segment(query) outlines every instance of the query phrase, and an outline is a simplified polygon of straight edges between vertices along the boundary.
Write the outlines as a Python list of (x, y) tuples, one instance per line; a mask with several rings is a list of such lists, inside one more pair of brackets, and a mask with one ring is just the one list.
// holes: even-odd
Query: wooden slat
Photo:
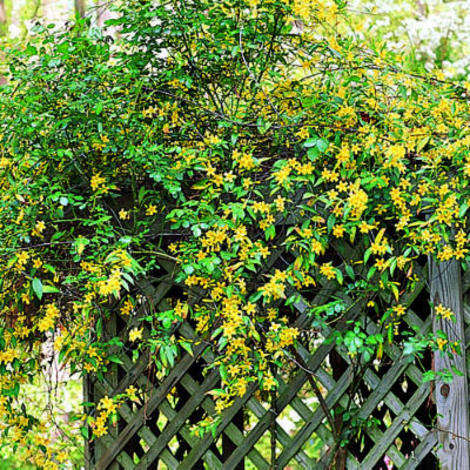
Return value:
[(213, 443), (230, 423), (235, 415), (241, 410), (256, 388), (252, 383), (248, 388), (248, 390), (244, 396), (237, 398), (232, 406), (223, 414), (221, 422), (217, 428), (215, 435), (209, 435), (202, 441), (200, 445), (192, 449), (188, 456), (185, 459), (178, 468), (178, 470), (191, 470), (195, 464), (204, 454)]
[[(256, 384), (250, 384), (244, 397), (239, 397), (229, 409), (223, 414), (221, 422), (218, 426), (216, 432), (206, 437), (201, 445), (196, 448), (193, 448), (189, 455), (181, 465), (178, 470), (190, 470), (212, 444), (220, 435), (225, 428), (231, 421), (235, 415), (239, 412), (256, 389)], [(296, 326), (302, 327), (307, 320), (308, 303), (301, 298), (296, 304), (296, 307), (301, 314), (296, 322)], [(352, 309), (348, 317), (346, 318), (354, 318), (359, 312), (359, 308), (357, 307)], [(333, 345), (327, 346), (328, 351), (332, 349)], [(235, 452), (235, 453), (239, 452), (240, 447)], [(189, 328), (186, 330), (190, 335)], [(249, 449), (247, 451), (242, 458), (248, 453)], [(344, 323), (342, 327), (344, 328)], [(236, 466), (239, 461), (237, 461)]]
[[(241, 445), (243, 441), (244, 437), (241, 431), (236, 426), (230, 423), (224, 428), (224, 433), (237, 445)], [(269, 470), (269, 464), (259, 452), (254, 448), (248, 455), (248, 457), (259, 470)], [(181, 381), (182, 384), (191, 394), (196, 393), (199, 387), (193, 379), (187, 373)], [(201, 405), (205, 411), (211, 414), (215, 414), (215, 406), (211, 399), (205, 399)], [(200, 446), (201, 440), (197, 439), (197, 440), (192, 447)], [(202, 458), (206, 459), (207, 451)]]
[[(252, 430), (248, 433), (242, 446), (237, 449), (226, 462), (225, 466), (227, 470), (233, 469), (237, 464), (248, 452), (262, 436), (269, 427), (271, 422), (271, 411), (267, 411)], [(300, 371), (279, 396), (277, 402), (277, 407), (280, 412), (290, 403), (307, 380), (306, 372)], [(311, 369), (316, 370), (333, 347), (333, 343), (330, 344), (324, 344), (316, 351), (311, 360), (307, 365)]]
[[(293, 443), (292, 440), (282, 427), (275, 421), (275, 432), (276, 440), (285, 448), (291, 447)], [(266, 410), (256, 399), (252, 398), (247, 403), (248, 408), (259, 418), (262, 418), (266, 411)], [(314, 463), (305, 453), (301, 448), (295, 455), (295, 458), (300, 465), (304, 468), (311, 468)]]
[(119, 435), (112, 446), (108, 448), (106, 452), (99, 460), (97, 464), (96, 470), (106, 470), (116, 456), (132, 437), (140, 428), (145, 422), (145, 416), (153, 414), (153, 412), (167, 396), (170, 391), (203, 352), (206, 347), (202, 345), (198, 345), (195, 349), (194, 356), (187, 354), (175, 366), (164, 380), (155, 394), (150, 397), (146, 407), (142, 408), (135, 416), (133, 420), (129, 423)]
[[(138, 435), (143, 438), (144, 442), (150, 447), (157, 441), (157, 437), (146, 426), (142, 426), (142, 428), (138, 431)], [(178, 463), (172, 454), (166, 448), (161, 453), (161, 458), (170, 469), (177, 469)], [(140, 375), (135, 383), (150, 394), (155, 394), (156, 390), (144, 375)], [(165, 399), (159, 407), (169, 421), (173, 420), (178, 413), (170, 407), (168, 400)], [(204, 460), (215, 470), (222, 467), (216, 456), (209, 450), (204, 456)], [(179, 434), (193, 447), (197, 445), (198, 439), (192, 435), (189, 429), (181, 428)], [(134, 365), (127, 355), (123, 353), (120, 357), (123, 362), (123, 366), (128, 373), (134, 369)], [(119, 410), (119, 414), (128, 422), (132, 421), (132, 415), (128, 407), (124, 404)], [(188, 373), (182, 377), (180, 382), (187, 385), (191, 379)], [(191, 388), (192, 393), (197, 393), (199, 387), (192, 381), (195, 387)], [(108, 384), (108, 388), (107, 393), (110, 394), (110, 385)], [(211, 401), (206, 399), (204, 402)]]
[[(302, 446), (310, 437), (325, 418), (325, 415), (322, 408), (318, 407), (307, 422), (305, 426), (296, 434), (295, 439), (290, 447), (284, 449), (278, 458), (278, 462), (281, 468), (289, 463)], [(341, 397), (344, 394), (351, 383), (352, 379), (351, 369), (348, 368), (337, 383), (335, 387), (329, 392), (324, 401), (331, 410)]]
[[(446, 352), (436, 351), (434, 359), (435, 368), (436, 372), (451, 371), (453, 367), (463, 375), (458, 375), (452, 372), (453, 378), (451, 383), (444, 383), (440, 377), (437, 378), (435, 395), (437, 411), (438, 440), (440, 445), (438, 455), (442, 470), (470, 470), (469, 423), (469, 413), (467, 371), (464, 351), (460, 354), (455, 353), (450, 358)], [(435, 335), (442, 331), (446, 334), (450, 343), (455, 342), (465, 345), (462, 304), (462, 291), (460, 262), (456, 260), (438, 263), (431, 259), (430, 268), (431, 300), (433, 304), (433, 330)], [(435, 309), (440, 304), (449, 309), (454, 313), (452, 321), (435, 314)]]
[(413, 470), (418, 467), (422, 461), (437, 444), (437, 433), (434, 431), (429, 431), (428, 433), (415, 450), (412, 456), (408, 457), (407, 461), (401, 468), (401, 470)]
[[(157, 437), (152, 433), (148, 427), (144, 426), (136, 433), (146, 444), (150, 446), (156, 441)], [(134, 414), (130, 408), (126, 403), (120, 406), (118, 411), (120, 416), (124, 418), (128, 422), (132, 421)], [(176, 468), (178, 463), (172, 454), (166, 449), (162, 454), (162, 459), (169, 468)], [(97, 386), (103, 387), (103, 393), (109, 394), (112, 388), (104, 381)], [(127, 460), (125, 456), (125, 452), (121, 452), (116, 460), (119, 461), (119, 457), (127, 461), (126, 468), (129, 466), (129, 462)], [(113, 440), (111, 438), (108, 442), (108, 446), (112, 445)]]
[(210, 391), (217, 383), (219, 379), (217, 371), (213, 371), (204, 381), (199, 390), (198, 393), (193, 394), (186, 402), (183, 407), (178, 413), (166, 426), (162, 433), (154, 444), (150, 448), (136, 468), (136, 470), (143, 470), (153, 463), (173, 437), (178, 432), (185, 422), (194, 411), (197, 406), (203, 401), (206, 392)]
[(406, 424), (409, 423), (415, 413), (424, 401), (428, 395), (429, 390), (427, 384), (423, 384), (415, 393), (406, 406), (404, 406), (398, 415), (387, 428), (381, 437), (381, 438), (368, 453), (367, 457), (362, 462), (362, 469), (367, 470), (372, 469), (377, 462), (386, 454), (387, 450)]
[[(146, 377), (148, 365), (143, 357), (134, 364), (126, 354), (121, 355), (126, 376), (118, 384), (114, 376), (107, 377), (100, 383), (96, 382), (90, 392), (96, 397), (121, 393), (131, 384), (137, 384), (151, 395), (147, 404), (136, 411), (124, 403), (118, 413), (126, 423), (124, 429), (115, 429), (116, 436), (104, 436), (95, 454), (99, 459), (93, 470), (118, 469), (120, 464), (125, 470), (158, 468), (158, 462), (163, 462), (169, 469), (192, 470), (202, 459), (209, 470), (233, 470), (247, 457), (257, 470), (270, 470), (271, 466), (255, 447), (264, 434), (272, 429), (277, 442), (282, 449), (276, 460), (277, 469), (286, 468), (295, 459), (301, 468), (324, 470), (329, 457), (326, 452), (318, 462), (313, 462), (302, 448), (314, 433), (331, 449), (334, 439), (322, 406), (310, 409), (299, 394), (307, 379), (307, 373), (301, 370), (285, 383), (281, 379), (273, 428), (273, 411), (267, 409), (253, 395), (258, 385), (251, 384), (246, 395), (235, 400), (234, 405), (223, 413), (221, 423), (214, 434), (199, 439), (190, 432), (188, 419), (197, 408), (209, 414), (214, 414), (214, 401), (203, 393), (214, 386), (220, 379), (215, 370), (201, 384), (188, 373), (189, 368), (202, 356), (207, 363), (213, 362), (214, 354), (200, 344), (195, 349), (195, 357), (185, 354), (160, 384), (156, 386)], [(365, 370), (361, 380), (372, 391), (360, 405), (359, 417), (366, 419), (379, 404), (388, 407), (395, 417), (385, 431), (376, 426), (368, 427), (365, 431), (373, 442), (362, 462), (358, 462), (354, 455), (348, 453), (346, 468), (350, 470), (370, 470), (387, 454), (398, 468), (413, 470), (435, 448), (437, 433), (429, 431), (414, 415), (429, 394), (429, 385), (422, 384), (422, 371), (419, 364), (411, 363), (411, 358), (403, 357), (400, 348), (392, 344), (384, 346), (384, 352), (393, 362), (384, 375), (380, 378), (372, 366)], [(327, 391), (324, 398), (329, 410), (337, 405), (348, 406), (349, 400), (346, 393), (353, 379), (351, 365), (336, 383), (329, 372), (326, 357), (334, 349), (350, 364), (350, 358), (344, 348), (332, 344), (321, 344), (312, 354), (300, 345), (297, 349), (307, 366)], [(161, 310), (171, 308), (166, 299), (173, 282), (175, 264), (163, 258), (160, 263), (169, 274), (159, 280), (156, 288), (151, 281), (141, 284), (150, 301), (141, 305), (137, 314), (129, 319), (126, 330), (138, 324), (139, 317), (149, 308)], [(330, 300), (333, 295), (351, 304), (351, 299), (339, 290), (334, 282), (325, 282), (311, 303), (302, 297), (294, 304), (299, 315), (295, 326), (308, 329), (311, 321), (308, 315), (311, 304), (317, 305)], [(305, 423), (294, 436), (289, 435), (276, 420), (289, 404)], [(421, 442), (410, 457), (405, 457), (393, 443), (406, 425)], [(404, 374), (419, 387), (405, 403), (390, 390)], [(238, 447), (223, 464), (213, 447), (220, 436), (227, 436)], [(246, 435), (231, 420), (242, 410), (250, 410), (258, 420)], [(191, 395), (181, 409), (175, 410), (167, 394), (178, 383)], [(133, 463), (127, 444), (136, 436), (143, 440), (146, 453), (138, 464)], [(168, 445), (176, 434), (187, 443), (191, 450), (178, 462)], [(409, 308), (403, 319), (411, 326), (418, 327), (424, 335), (431, 327), (430, 319), (423, 321)], [(162, 433), (146, 425), (145, 418), (162, 412), (168, 421)], [(416, 269), (421, 277), (416, 289), (400, 301), (409, 307), (425, 286), (424, 270)], [(188, 323), (183, 323), (177, 333), (197, 342), (197, 334)], [(259, 271), (268, 272), (284, 251), (278, 248)], [(375, 322), (364, 322), (368, 335), (377, 333), (380, 327)], [(466, 342), (470, 342), (470, 307), (466, 306), (463, 314), (468, 324)], [(353, 307), (348, 318), (356, 318), (363, 308), (361, 304)], [(355, 255), (350, 247), (346, 247), (348, 257)], [(191, 293), (193, 301), (201, 294), (196, 291)], [(334, 327), (341, 329), (347, 326), (344, 322)], [(465, 281), (470, 287), (470, 270)]]
[[(137, 433), (149, 447), (155, 443), (157, 439), (147, 426), (143, 426)], [(149, 394), (155, 394), (156, 390), (144, 375), (140, 375), (135, 383)], [(172, 454), (165, 448), (161, 454), (161, 458), (170, 469), (177, 469), (178, 463)], [(171, 408), (169, 402), (165, 399), (159, 407), (169, 421), (176, 417), (177, 412)], [(179, 433), (192, 447), (197, 445), (198, 439), (192, 435), (189, 429), (182, 428)], [(209, 450), (204, 457), (208, 464), (215, 470), (221, 466), (216, 456)], [(133, 415), (128, 406), (124, 404), (119, 409), (119, 413), (128, 423), (132, 421)], [(134, 365), (127, 355), (123, 353), (120, 357), (123, 362), (123, 366), (128, 373), (133, 370)], [(107, 386), (106, 394), (110, 395), (111, 386), (104, 379), (102, 384)], [(188, 373), (181, 379), (181, 383), (185, 384), (190, 377)], [(196, 387), (192, 391), (196, 394)]]

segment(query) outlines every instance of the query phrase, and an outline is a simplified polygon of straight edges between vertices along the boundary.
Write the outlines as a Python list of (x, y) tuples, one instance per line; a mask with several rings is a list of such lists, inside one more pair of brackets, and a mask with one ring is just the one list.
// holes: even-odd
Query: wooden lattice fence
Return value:
[[(214, 412), (214, 402), (207, 392), (219, 382), (218, 372), (214, 370), (203, 377), (201, 371), (205, 363), (211, 363), (211, 353), (201, 344), (196, 346), (192, 355), (188, 353), (178, 359), (168, 376), (157, 380), (144, 353), (135, 364), (127, 352), (120, 352), (121, 364), (115, 364), (109, 374), (101, 380), (89, 378), (84, 385), (90, 401), (122, 392), (131, 384), (146, 392), (147, 398), (141, 405), (123, 405), (119, 410), (119, 420), (110, 433), (87, 446), (87, 464), (89, 469), (180, 469), (327, 469), (335, 452), (338, 459), (338, 450), (334, 448), (335, 428), (342, 425), (324, 414), (326, 409), (346, 408), (353, 399), (359, 408), (357, 419), (369, 420), (370, 415), (375, 418), (358, 440), (354, 435), (342, 453), (343, 467), (349, 470), (400, 468), (405, 470), (439, 468), (439, 429), (436, 423), (435, 384), (423, 381), (423, 373), (433, 367), (431, 355), (414, 362), (393, 344), (385, 346), (382, 360), (359, 372), (344, 348), (332, 342), (310, 343), (301, 341), (295, 352), (299, 366), (292, 376), (280, 378), (281, 387), (271, 404), (261, 399), (254, 386), (225, 413), (215, 435), (207, 435), (200, 439), (191, 434), (191, 426), (207, 412)], [(424, 266), (414, 290), (405, 301), (409, 309), (403, 320), (425, 334), (433, 329), (429, 300), (429, 277)], [(169, 308), (168, 298), (180, 295), (180, 287), (173, 283), (173, 265), (162, 260), (161, 265), (167, 272), (156, 282), (148, 281), (144, 288), (154, 307), (163, 311)], [(299, 298), (295, 305), (297, 316), (295, 322), (299, 328), (308, 328), (310, 319), (306, 314), (308, 303), (321, 303), (322, 297), (331, 295), (332, 284), (326, 284), (314, 299)], [(138, 324), (138, 314), (130, 319), (117, 316), (106, 323), (107, 334), (114, 337), (120, 331), (124, 339), (129, 329)], [(363, 303), (351, 306), (343, 320), (335, 325), (336, 330), (344, 328), (367, 308)], [(361, 326), (369, 335), (378, 332), (377, 321), (364, 319)], [(470, 307), (465, 301), (466, 345), (470, 342)], [(185, 322), (179, 332), (186, 338), (196, 338), (193, 327)], [(323, 398), (320, 402), (305, 391), (308, 386), (317, 386)], [(267, 271), (279, 263), (282, 256), (278, 251), (266, 266)], [(463, 278), (464, 298), (469, 299), (469, 276)]]

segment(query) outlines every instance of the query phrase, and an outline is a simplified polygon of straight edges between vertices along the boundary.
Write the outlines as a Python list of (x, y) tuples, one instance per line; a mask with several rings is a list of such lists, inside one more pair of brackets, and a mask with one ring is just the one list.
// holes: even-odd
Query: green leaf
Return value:
[(370, 268), (367, 274), (367, 280), (370, 280), (377, 270), (378, 269), (374, 266)]
[(344, 280), (342, 271), (339, 269), (335, 269), (336, 273), (336, 277), (339, 284), (342, 285)]
[(331, 231), (336, 221), (336, 218), (334, 214), (330, 214), (329, 218), (328, 216), (327, 225), (328, 231), (332, 232)]
[(40, 279), (36, 278), (34, 278), (32, 282), (32, 288), (34, 292), (40, 301), (42, 299), (43, 293), (44, 292), (42, 283)]
[(42, 288), (42, 290), (44, 294), (53, 293), (59, 293), (60, 291), (57, 287), (49, 285), (43, 285)]
[(95, 104), (94, 110), (97, 115), (101, 114), (101, 112), (103, 108), (103, 103), (101, 102), (99, 102)]
[(345, 265), (345, 270), (347, 274), (348, 274), (350, 278), (354, 280), (355, 279), (355, 275), (354, 270), (350, 265)]
[(86, 439), (89, 439), (89, 428), (87, 426), (83, 426), (80, 428), (80, 432), (82, 436)]
[(228, 380), (228, 376), (226, 366), (223, 364), (221, 364), (219, 368), (220, 375), (223, 380), (226, 381)]
[(108, 360), (117, 364), (123, 364), (123, 361), (116, 355), (112, 355), (108, 357)]

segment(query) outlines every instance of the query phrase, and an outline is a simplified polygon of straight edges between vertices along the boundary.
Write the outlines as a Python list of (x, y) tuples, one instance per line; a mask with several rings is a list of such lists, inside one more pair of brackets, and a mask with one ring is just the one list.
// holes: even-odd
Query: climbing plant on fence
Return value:
[[(438, 457), (449, 436), (436, 422), (437, 416), (432, 384), (423, 378), (430, 368), (431, 355), (416, 361), (392, 344), (385, 345), (381, 360), (361, 367), (352, 359), (346, 347), (330, 342), (322, 342), (312, 349), (307, 335), (296, 344), (293, 354), (301, 363), (294, 373), (279, 380), (280, 386), (271, 401), (261, 398), (253, 387), (222, 414), (221, 423), (213, 435), (197, 438), (190, 430), (202, 414), (214, 412), (214, 399), (205, 393), (222, 378), (213, 372), (204, 378), (200, 373), (204, 366), (213, 362), (213, 356), (201, 343), (192, 354), (184, 352), (169, 375), (160, 381), (154, 377), (144, 356), (135, 364), (128, 353), (120, 353), (121, 364), (116, 367), (114, 374), (100, 380), (90, 379), (87, 383), (87, 393), (95, 399), (117, 393), (132, 384), (144, 391), (146, 399), (134, 406), (122, 405), (114, 432), (90, 444), (87, 465), (94, 469), (129, 469), (154, 468), (159, 461), (163, 468), (189, 469), (194, 468), (251, 468), (255, 469), (288, 468), (328, 468), (335, 454), (336, 434), (349, 430), (356, 432), (342, 416), (339, 421), (337, 413), (354, 405), (357, 419), (367, 421), (359, 436), (351, 434), (341, 453), (341, 466), (348, 469), (397, 468), (438, 468)], [(433, 330), (429, 306), (429, 277), (420, 269), (420, 280), (404, 301), (407, 325), (428, 334)], [(166, 275), (154, 285), (145, 284), (147, 298), (159, 311), (168, 309), (168, 297), (177, 293)], [(296, 316), (295, 325), (305, 332), (308, 328), (307, 306), (312, 299), (301, 298), (295, 304)], [(356, 336), (377, 334), (379, 330), (375, 322), (365, 316), (355, 332)], [(341, 331), (351, 322), (360, 317), (363, 306), (356, 305), (336, 328)], [(182, 322), (178, 334), (197, 342), (198, 336), (188, 322)], [(122, 333), (134, 326), (131, 319), (118, 315), (115, 320)], [(312, 399), (310, 380), (316, 380), (322, 403)], [(470, 321), (467, 292), (463, 316), (467, 325)], [(317, 443), (320, 452), (311, 456), (311, 440)], [(332, 284), (325, 283), (318, 296), (330, 291)], [(462, 287), (468, 292), (468, 274), (464, 277)], [(139, 313), (144, 316), (149, 305), (143, 304)], [(173, 265), (163, 263), (169, 273), (173, 273)], [(336, 417), (331, 424), (327, 416), (334, 411)], [(278, 262), (280, 257), (275, 255), (267, 265)], [(447, 460), (441, 456), (441, 465)], [(175, 386), (177, 393), (170, 393)], [(151, 333), (146, 328), (144, 335)]]
[[(167, 448), (175, 434), (182, 460), (224, 462), (234, 469), (249, 451), (257, 466), (312, 458), (300, 449), (308, 434), (317, 433), (329, 450), (324, 455), (325, 465), (365, 460), (373, 466), (384, 454), (402, 464), (415, 444), (382, 446), (402, 432), (395, 420), (408, 402), (418, 417), (409, 431), (420, 441), (419, 455), (426, 456), (435, 443), (420, 423), (425, 394), (421, 381), (450, 382), (452, 395), (465, 384), (462, 345), (452, 332), (460, 325), (460, 304), (444, 285), (431, 290), (434, 328), (423, 313), (430, 301), (421, 299), (420, 312), (408, 307), (425, 282), (426, 259), (438, 276), (450, 265), (454, 276), (468, 257), (469, 137), (468, 83), (447, 82), (438, 74), (408, 74), (401, 57), (387, 51), (385, 44), (361, 44), (349, 28), (345, 3), (296, 0), (167, 1), (127, 0), (117, 6), (117, 18), (107, 22), (118, 37), (90, 28), (86, 20), (60, 31), (39, 26), (31, 42), (8, 52), (8, 73), (1, 92), (0, 237), (2, 335), (0, 369), (4, 436), (38, 466), (55, 469), (68, 462), (67, 444), (55, 434), (47, 419), (24, 406), (20, 385), (33, 379), (43, 367), (42, 344), (53, 342), (61, 363), (88, 377), (96, 377), (80, 430), (93, 445), (107, 465), (143, 439), (146, 458), (138, 463), (138, 469), (160, 457), (171, 467), (179, 459)], [(306, 424), (294, 441), (276, 426), (275, 417), (289, 404)], [(169, 420), (166, 431), (144, 425), (140, 419), (157, 410)], [(251, 446), (271, 429), (271, 460), (257, 454)], [(243, 402), (258, 423), (245, 437)], [(297, 394), (306, 384), (317, 405), (310, 409)], [(153, 299), (147, 287), (172, 290)], [(405, 397), (393, 388), (405, 378)], [(460, 452), (464, 439), (447, 443)], [(380, 415), (386, 395), (389, 416)], [(432, 369), (431, 355), (442, 367)], [(221, 451), (215, 440), (223, 433)], [(380, 429), (381, 418), (392, 424)], [(164, 262), (174, 263), (166, 274)], [(191, 429), (180, 426), (189, 418)], [(361, 455), (372, 444), (372, 454)], [(138, 371), (147, 373), (144, 384)]]

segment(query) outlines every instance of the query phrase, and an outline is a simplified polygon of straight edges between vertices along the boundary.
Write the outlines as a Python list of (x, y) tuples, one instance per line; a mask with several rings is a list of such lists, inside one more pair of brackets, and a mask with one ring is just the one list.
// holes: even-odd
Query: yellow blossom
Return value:
[(142, 338), (143, 330), (143, 328), (139, 329), (137, 328), (133, 328), (129, 333), (129, 339), (131, 342), (135, 342), (137, 340)]

